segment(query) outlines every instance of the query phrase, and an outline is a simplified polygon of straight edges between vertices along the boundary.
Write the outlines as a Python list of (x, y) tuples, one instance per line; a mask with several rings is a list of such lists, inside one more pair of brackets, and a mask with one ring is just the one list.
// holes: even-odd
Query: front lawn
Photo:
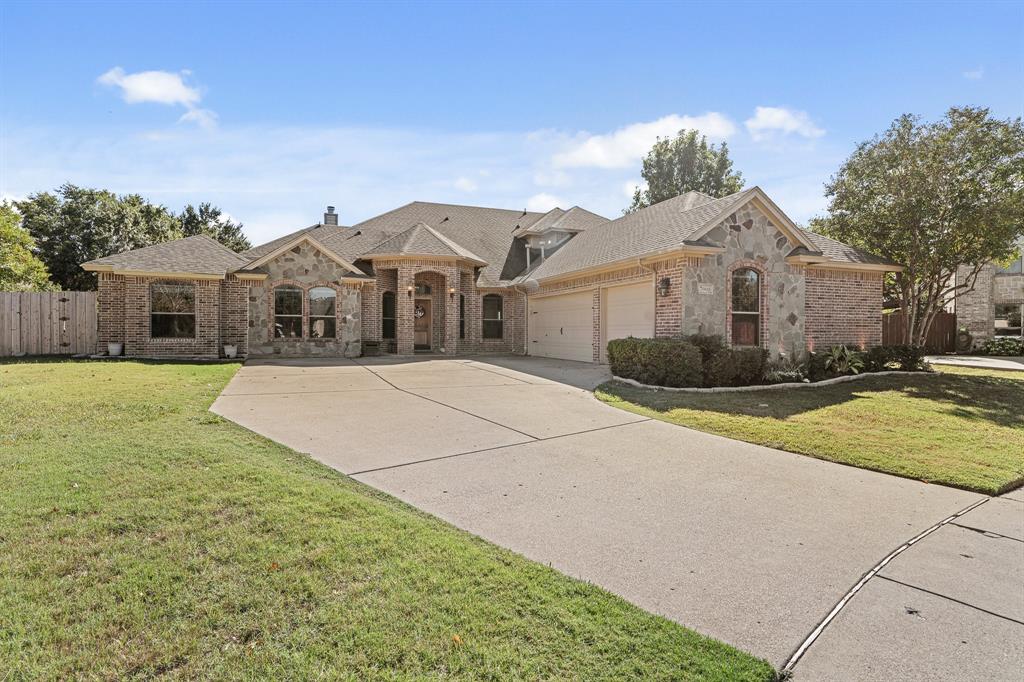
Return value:
[(991, 494), (1001, 493), (1024, 483), (1024, 373), (937, 366), (939, 376), (875, 376), (854, 382), (812, 388), (720, 393), (676, 393), (641, 389), (613, 381), (598, 388), (597, 397), (611, 404), (636, 413), (715, 434), (860, 467)]
[(769, 664), (643, 611), (610, 594), (469, 535), (212, 414), (206, 409), (238, 366), (48, 361), (0, 364), (0, 679), (140, 678), (221, 679), (666, 679), (769, 680), (775, 674)]

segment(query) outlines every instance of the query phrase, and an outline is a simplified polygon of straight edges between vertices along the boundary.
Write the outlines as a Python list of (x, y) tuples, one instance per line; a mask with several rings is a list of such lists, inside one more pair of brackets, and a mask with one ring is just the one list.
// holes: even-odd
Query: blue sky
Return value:
[(748, 184), (761, 185), (792, 218), (802, 222), (825, 207), (821, 186), (853, 148), (906, 111), (937, 119), (949, 105), (987, 105), (999, 118), (1024, 114), (1024, 3), (474, 3), (402, 4), (6, 2), (0, 5), (0, 196), (20, 197), (67, 182), (142, 194), (177, 211), (186, 202), (212, 201), (245, 224), (250, 237), (258, 242), (316, 221), (326, 204), (335, 204), (348, 225), (414, 199), (534, 209), (578, 204), (614, 218), (629, 201), (629, 189), (639, 182), (640, 159), (656, 135), (698, 126), (716, 141), (726, 140)]

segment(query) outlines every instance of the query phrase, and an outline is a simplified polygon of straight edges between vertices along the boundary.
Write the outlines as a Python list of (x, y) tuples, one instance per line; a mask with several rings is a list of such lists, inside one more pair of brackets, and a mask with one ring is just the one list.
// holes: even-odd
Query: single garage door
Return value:
[(536, 356), (591, 362), (593, 361), (593, 292), (587, 292), (529, 299), (529, 354)]
[(603, 290), (604, 304), (604, 340), (601, 351), (601, 362), (606, 362), (607, 342), (616, 339), (630, 337), (649, 338), (654, 336), (655, 320), (654, 309), (655, 295), (653, 284), (649, 282), (641, 284), (613, 287)]

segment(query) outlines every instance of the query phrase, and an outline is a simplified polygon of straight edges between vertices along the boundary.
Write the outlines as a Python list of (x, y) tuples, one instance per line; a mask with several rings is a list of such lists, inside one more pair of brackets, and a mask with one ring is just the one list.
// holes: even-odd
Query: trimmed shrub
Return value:
[(703, 373), (703, 386), (712, 386), (710, 370), (714, 356), (721, 351), (727, 349), (724, 339), (721, 335), (699, 334), (695, 334), (683, 337), (683, 340), (696, 346), (700, 350)]
[(997, 356), (1019, 356), (1024, 355), (1024, 340), (1013, 337), (995, 337), (984, 342), (978, 350), (981, 354)]
[(608, 343), (608, 357), (613, 374), (623, 378), (628, 378), (647, 384), (674, 387), (699, 387), (702, 381), (701, 353), (697, 347), (685, 341), (674, 339), (641, 339), (631, 337), (624, 339), (616, 339)]
[(896, 363), (899, 370), (906, 371), (921, 371), (926, 369), (924, 358), (927, 353), (925, 347), (910, 345), (889, 346), (889, 351), (891, 354), (892, 361)]
[(764, 378), (768, 354), (767, 350), (760, 348), (723, 348), (714, 353), (706, 369), (707, 378), (704, 383), (705, 387), (728, 386), (743, 386), (761, 384)]
[(889, 370), (889, 364), (893, 361), (894, 357), (890, 347), (880, 346), (876, 346), (869, 349), (862, 354), (863, 366), (863, 372), (877, 372)]
[(826, 363), (827, 355), (820, 352), (809, 352), (806, 367), (806, 374), (809, 380), (815, 382), (835, 376), (826, 368)]

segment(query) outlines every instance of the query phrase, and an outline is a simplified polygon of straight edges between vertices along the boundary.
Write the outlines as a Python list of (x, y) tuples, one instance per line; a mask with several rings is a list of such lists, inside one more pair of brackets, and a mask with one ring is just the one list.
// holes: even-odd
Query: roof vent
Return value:
[(331, 225), (338, 226), (338, 216), (335, 212), (335, 206), (327, 206), (327, 209), (323, 217), (323, 225)]

